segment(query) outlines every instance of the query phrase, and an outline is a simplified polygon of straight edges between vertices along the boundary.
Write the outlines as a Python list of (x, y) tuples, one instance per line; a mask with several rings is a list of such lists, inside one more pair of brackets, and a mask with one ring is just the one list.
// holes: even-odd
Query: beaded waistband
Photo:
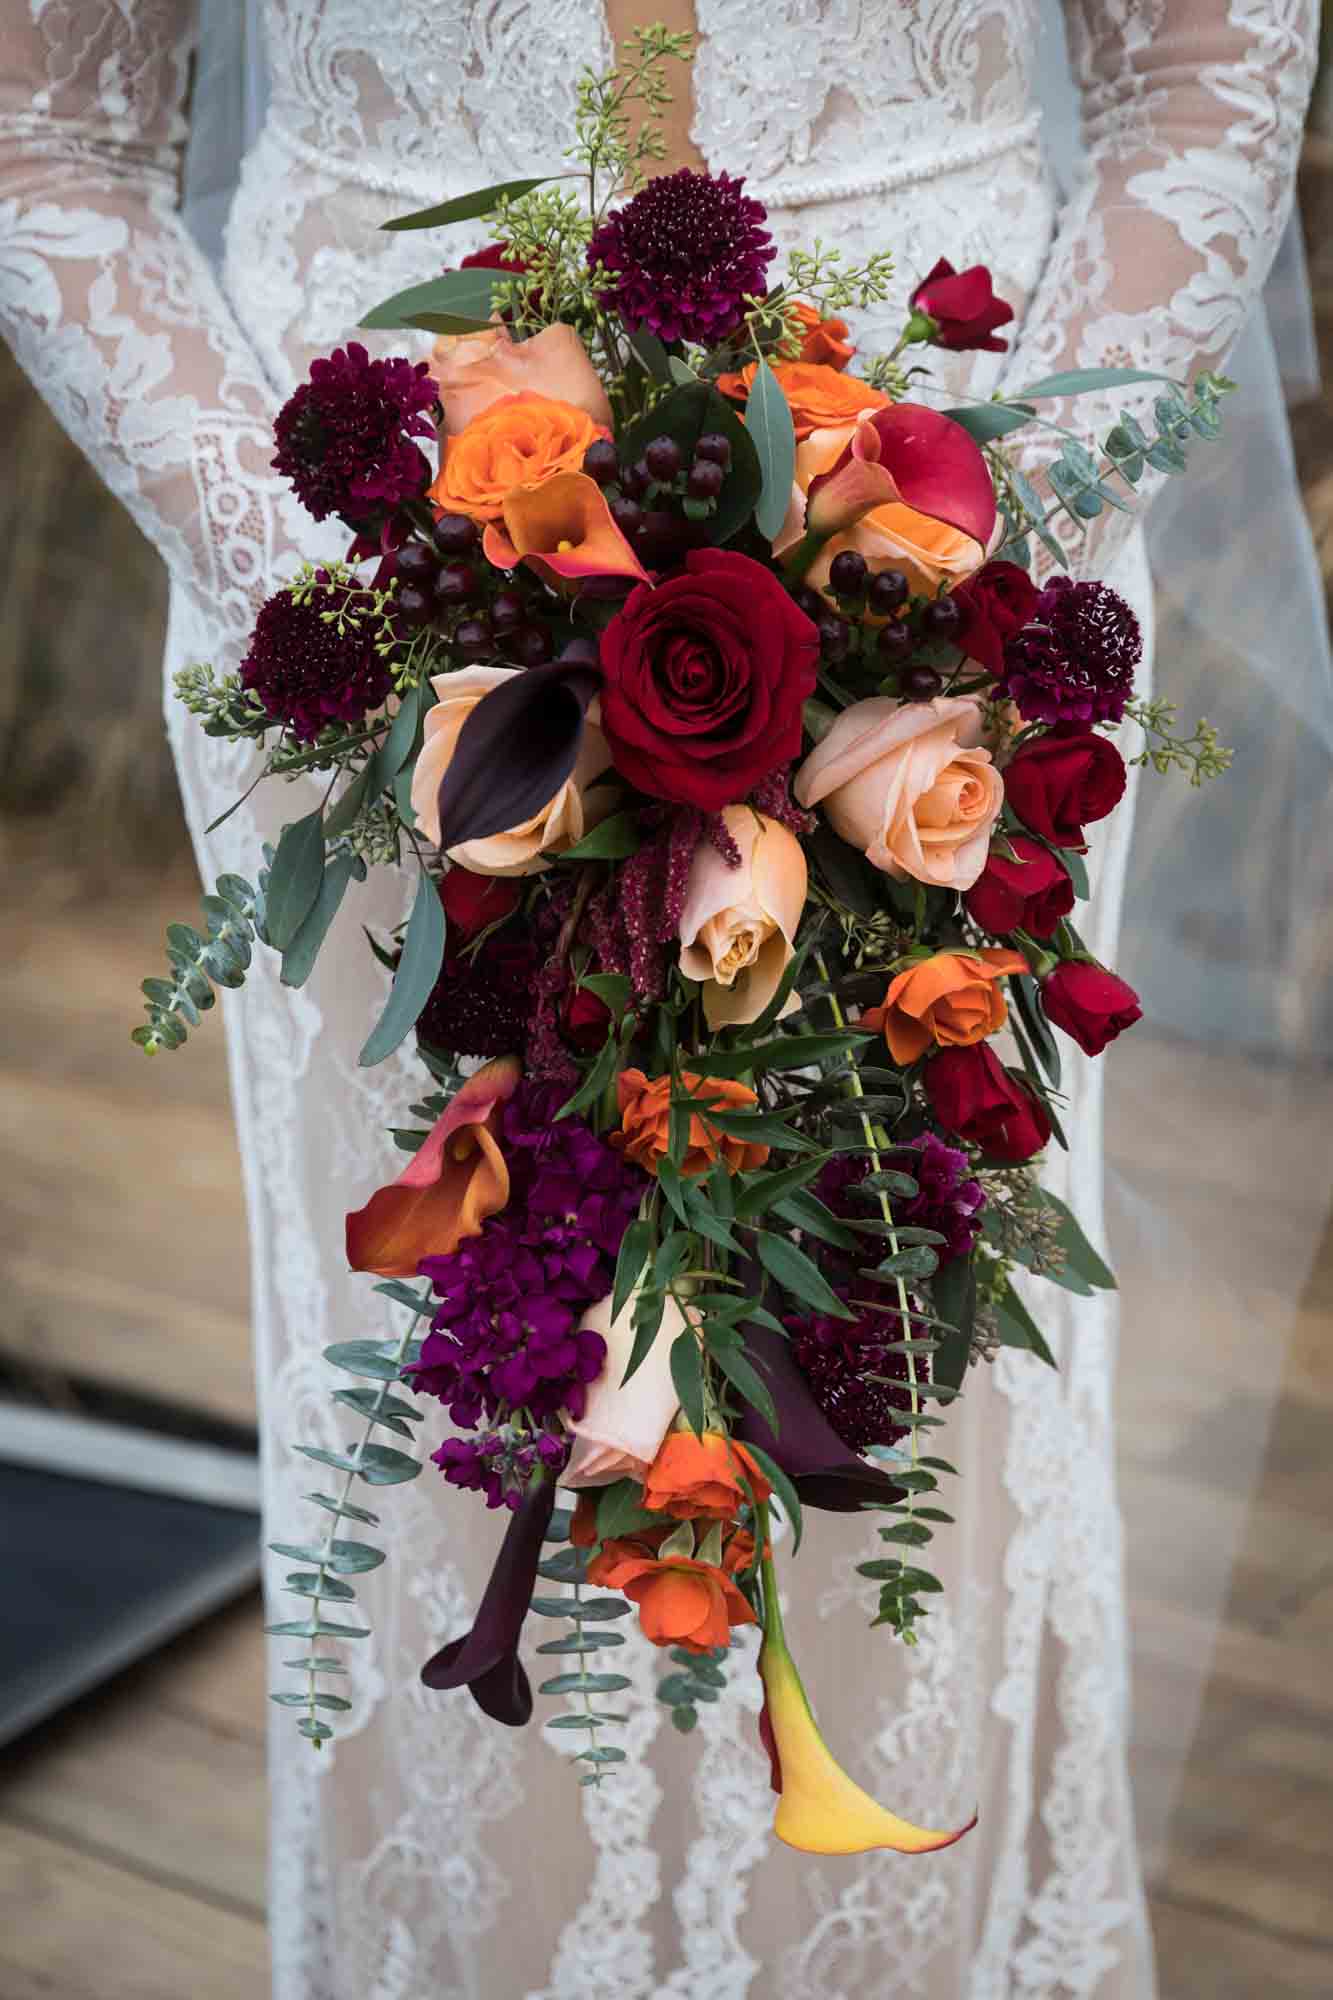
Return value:
[[(747, 191), (771, 209), (790, 210), (888, 192), (967, 171), (1029, 145), (1036, 139), (1042, 119), (1036, 110), (1013, 124), (984, 131), (932, 152), (921, 153), (861, 175), (799, 177), (747, 184)], [(366, 155), (342, 156), (302, 139), (282, 118), (271, 111), (260, 137), (271, 139), (292, 158), (324, 176), (398, 200), (424, 206), (449, 198), (450, 189), (409, 163)], [(484, 178), (485, 169), (478, 162), (477, 179)], [(466, 180), (455, 191), (466, 192)]]

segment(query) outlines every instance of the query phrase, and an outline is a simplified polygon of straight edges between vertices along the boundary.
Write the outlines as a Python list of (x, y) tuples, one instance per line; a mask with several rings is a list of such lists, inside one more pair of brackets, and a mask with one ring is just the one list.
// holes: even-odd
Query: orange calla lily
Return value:
[(839, 1766), (819, 1733), (805, 1690), (785, 1643), (771, 1555), (763, 1564), (764, 1638), (758, 1662), (766, 1697), (760, 1728), (773, 1765), (773, 1786), (780, 1794), (773, 1831), (786, 1845), (812, 1854), (850, 1854), (886, 1848), (901, 1853), (927, 1853), (952, 1845), (975, 1825), (976, 1817), (953, 1832), (921, 1828), (880, 1805)]
[(465, 1238), (479, 1234), (484, 1220), (504, 1207), (509, 1195), (509, 1172), (496, 1136), (501, 1106), (513, 1094), (522, 1073), (517, 1057), (503, 1057), (489, 1062), (463, 1084), (396, 1182), (377, 1191), (363, 1208), (346, 1217), (346, 1244), (349, 1267), (387, 1277), (414, 1277), (423, 1257), (451, 1254)]
[(485, 529), (483, 552), (491, 565), (511, 570), (524, 560), (555, 587), (597, 576), (627, 576), (646, 583), (651, 580), (613, 519), (601, 488), (584, 472), (562, 472), (535, 486), (517, 487), (505, 497), (502, 507), (503, 526), (494, 522)]

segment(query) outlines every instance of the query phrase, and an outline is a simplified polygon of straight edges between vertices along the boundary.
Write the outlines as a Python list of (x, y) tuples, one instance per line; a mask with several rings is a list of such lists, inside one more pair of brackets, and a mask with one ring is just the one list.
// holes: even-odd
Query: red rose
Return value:
[(998, 676), (1004, 665), (1004, 643), (1032, 620), (1040, 593), (1024, 569), (1016, 564), (1003, 561), (990, 562), (952, 593), (953, 601), (962, 614), (962, 622), (953, 639), (966, 655)]
[(978, 1146), (990, 1158), (1016, 1164), (1026, 1160), (1044, 1148), (1052, 1132), (1045, 1109), (1025, 1078), (1004, 1068), (985, 1042), (943, 1049), (925, 1065), (925, 1087), (934, 1115), (945, 1129)]
[(995, 329), (1013, 320), (1013, 309), (995, 296), (988, 267), (978, 264), (958, 273), (947, 259), (940, 259), (914, 292), (910, 302), (913, 311), (930, 317), (937, 324), (929, 343), (953, 350), (1007, 351), (1008, 342), (994, 337)]
[(440, 882), (440, 894), (448, 923), (448, 941), (451, 955), (455, 955), (483, 931), (511, 915), (521, 899), (521, 884), (510, 878), (479, 875), (459, 866), (452, 866)]
[(607, 1030), (612, 1018), (610, 1010), (597, 994), (587, 987), (578, 986), (569, 994), (563, 1012), (562, 1027), (565, 1038), (575, 1047), (584, 1052), (594, 1052), (601, 1049), (607, 1038)]
[(689, 552), (683, 572), (654, 587), (639, 585), (602, 635), (600, 654), (605, 680), (601, 701), (602, 728), (620, 774), (652, 797), (714, 811), (744, 799), (759, 780), (796, 758), (801, 748), (802, 706), (814, 691), (819, 650), (817, 630), (770, 571), (758, 562), (738, 553), (707, 549)]
[(1014, 859), (992, 849), (982, 874), (963, 898), (971, 917), (983, 930), (999, 936), (1021, 929), (1038, 939), (1052, 936), (1061, 918), (1072, 910), (1075, 899), (1073, 885), (1066, 870), (1048, 848), (1026, 834), (1008, 836)]
[(1084, 823), (1100, 820), (1112, 811), (1124, 793), (1126, 781), (1125, 766), (1119, 752), (1105, 737), (1074, 727), (1058, 727), (1021, 747), (1003, 773), (1006, 801), (1025, 825), (1057, 847), (1084, 848)]
[(1056, 966), (1041, 985), (1043, 1007), (1048, 1019), (1070, 1036), (1089, 1055), (1100, 1054), (1111, 1041), (1143, 1016), (1137, 993), (1124, 981), (1098, 964), (1085, 961), (1065, 961)]

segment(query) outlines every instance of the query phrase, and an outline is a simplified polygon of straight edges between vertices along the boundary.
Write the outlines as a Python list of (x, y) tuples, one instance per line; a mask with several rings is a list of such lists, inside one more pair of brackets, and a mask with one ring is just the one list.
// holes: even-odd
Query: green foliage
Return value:
[(381, 1061), (396, 1049), (417, 1021), (433, 989), (443, 962), (446, 933), (446, 920), (436, 881), (422, 868), (402, 952), (383, 1013), (360, 1053), (359, 1064), (365, 1068)]
[(169, 979), (149, 978), (142, 983), (148, 1021), (132, 1031), (132, 1039), (149, 1054), (183, 1045), (189, 1028), (198, 1026), (201, 1014), (214, 1004), (213, 986), (239, 988), (250, 965), (252, 940), (266, 938), (263, 897), (259, 891), (238, 875), (224, 874), (217, 879), (214, 894), (201, 900), (207, 935), (181, 924), (169, 925), (165, 944), (172, 971)]
[(1220, 775), (1232, 766), (1234, 752), (1221, 744), (1216, 729), (1202, 717), (1190, 736), (1176, 734), (1177, 705), (1164, 699), (1143, 698), (1129, 701), (1125, 714), (1143, 729), (1146, 739), (1145, 746), (1138, 754), (1127, 759), (1130, 765), (1149, 765), (1162, 776), (1174, 768), (1186, 775), (1191, 786), (1198, 788), (1206, 780)]
[(756, 372), (746, 404), (746, 427), (755, 442), (761, 479), (761, 491), (755, 511), (756, 526), (771, 541), (781, 530), (790, 502), (795, 462), (795, 435), (791, 409), (766, 358), (761, 354), (757, 359)]
[(682, 1734), (687, 1734), (696, 1726), (698, 1706), (718, 1702), (727, 1684), (723, 1666), (728, 1656), (728, 1648), (715, 1648), (705, 1654), (694, 1654), (684, 1648), (673, 1648), (669, 1656), (678, 1670), (658, 1682), (657, 1697), (670, 1709), (673, 1726)]
[[(534, 1598), (529, 1610), (539, 1617), (570, 1620), (574, 1629), (569, 1635), (539, 1644), (536, 1651), (543, 1656), (577, 1657), (578, 1667), (560, 1672), (539, 1685), (541, 1694), (569, 1698), (575, 1705), (564, 1714), (548, 1718), (546, 1728), (579, 1734), (585, 1739), (572, 1760), (590, 1767), (581, 1776), (581, 1784), (599, 1784), (604, 1768), (626, 1760), (623, 1749), (601, 1743), (601, 1730), (624, 1723), (626, 1716), (594, 1706), (593, 1697), (616, 1693), (632, 1686), (628, 1677), (612, 1672), (590, 1672), (586, 1662), (596, 1654), (625, 1643), (617, 1631), (597, 1631), (597, 1626), (628, 1616), (632, 1606), (621, 1597), (588, 1597), (584, 1593), (588, 1566), (594, 1551), (567, 1545), (539, 1564), (538, 1575), (546, 1581), (570, 1586), (570, 1595)], [(546, 1540), (567, 1543), (570, 1515), (556, 1513)]]

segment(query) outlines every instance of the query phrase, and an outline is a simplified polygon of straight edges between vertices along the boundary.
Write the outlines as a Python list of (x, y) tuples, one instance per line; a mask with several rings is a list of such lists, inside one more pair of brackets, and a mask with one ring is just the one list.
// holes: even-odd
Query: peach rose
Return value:
[(906, 1065), (918, 1059), (931, 1045), (964, 1047), (997, 1033), (1005, 1024), (1008, 1009), (997, 982), (1007, 974), (1027, 972), (1027, 960), (1015, 950), (987, 946), (975, 951), (937, 953), (908, 967), (890, 982), (883, 1005), (864, 1011), (861, 1026), (882, 1031), (895, 1062)]
[(912, 879), (961, 891), (971, 887), (985, 866), (990, 833), (1003, 805), (1003, 785), (989, 751), (978, 745), (982, 726), (980, 704), (967, 697), (937, 697), (929, 702), (905, 703), (880, 696), (856, 703), (842, 712), (799, 770), (793, 791), (805, 808), (821, 803), (839, 837), (865, 853), (871, 864), (898, 879)]
[(805, 904), (808, 870), (800, 842), (784, 826), (746, 806), (731, 806), (723, 811), (724, 824), (742, 853), (741, 865), (733, 869), (711, 841), (704, 840), (696, 851), (689, 874), (679, 928), (682, 974), (702, 984), (705, 1017), (710, 1028), (754, 1022), (770, 1001), (794, 952), (794, 936)]
[(587, 1388), (584, 1414), (579, 1420), (565, 1419), (565, 1427), (576, 1440), (561, 1483), (570, 1488), (599, 1487), (628, 1476), (641, 1483), (654, 1463), (680, 1404), (671, 1378), (670, 1355), (674, 1340), (685, 1327), (685, 1317), (673, 1299), (666, 1298), (662, 1323), (651, 1348), (627, 1384), (622, 1380), (634, 1347), (634, 1300), (630, 1300), (613, 1323), (610, 1316), (612, 1300), (609, 1295), (588, 1310), (580, 1325), (603, 1336), (608, 1348), (602, 1374)]
[[(573, 845), (612, 808), (615, 788), (603, 785), (588, 789), (611, 765), (610, 753), (599, 726), (595, 702), (589, 711), (573, 773), (539, 813), (517, 827), (451, 848), (448, 858), (481, 875), (518, 876), (542, 872), (550, 865), (544, 854)], [(438, 844), (439, 830), (438, 789), (452, 758), (464, 723), (483, 696), (521, 671), (513, 668), (474, 666), (433, 678), (438, 700), (425, 716), (423, 745), (413, 775), (411, 798), (418, 822), (427, 839)]]
[[(772, 370), (790, 406), (798, 441), (834, 426), (847, 427), (861, 411), (888, 407), (891, 399), (861, 379), (845, 374), (837, 366), (803, 360), (777, 363)], [(719, 377), (718, 386), (725, 394), (738, 398), (747, 397), (758, 365), (751, 362), (741, 373)]]
[[(890, 502), (873, 509), (850, 528), (827, 539), (803, 579), (814, 588), (827, 592), (829, 571), (835, 555), (849, 548), (862, 555), (872, 575), (891, 568), (904, 572), (913, 594), (932, 598), (973, 574), (986, 558), (982, 545), (959, 529), (899, 502)], [(838, 428), (815, 430), (798, 445), (795, 478), (801, 505), (813, 479), (833, 468), (854, 433), (845, 423)]]
[(514, 342), (508, 328), (499, 322), (487, 332), (437, 338), (428, 366), (439, 387), (444, 416), (442, 432), (456, 436), (501, 397), (531, 390), (584, 411), (598, 426), (609, 427), (613, 418), (607, 394), (578, 333), (569, 325), (553, 323), (523, 342)]
[(581, 407), (554, 397), (528, 391), (499, 396), (459, 433), (442, 441), (440, 470), (428, 494), (440, 512), (465, 514), (479, 521), (499, 521), (506, 496), (519, 487), (537, 485), (559, 472), (580, 470), (588, 445), (610, 433)]
[(680, 1520), (733, 1521), (744, 1504), (767, 1500), (772, 1488), (744, 1446), (721, 1432), (707, 1431), (700, 1437), (687, 1430), (675, 1430), (667, 1435), (644, 1479), (644, 1508)]
[[(658, 1159), (669, 1151), (669, 1119), (673, 1082), (670, 1075), (649, 1079), (643, 1071), (634, 1068), (620, 1073), (616, 1085), (623, 1129), (611, 1135), (609, 1143), (648, 1172), (656, 1173)], [(706, 1174), (719, 1157), (729, 1173), (754, 1171), (769, 1159), (769, 1146), (749, 1143), (721, 1131), (709, 1119), (706, 1111), (691, 1116), (686, 1153), (680, 1169), (687, 1178)], [(704, 1078), (683, 1070), (680, 1081), (685, 1091), (727, 1111), (752, 1111), (759, 1103), (755, 1091), (737, 1080)]]

